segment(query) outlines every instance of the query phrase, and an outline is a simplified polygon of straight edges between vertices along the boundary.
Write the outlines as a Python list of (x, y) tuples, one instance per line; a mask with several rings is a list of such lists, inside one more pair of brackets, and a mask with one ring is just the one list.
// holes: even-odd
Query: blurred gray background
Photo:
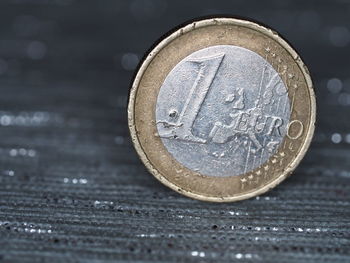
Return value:
[[(324, 1), (214, 1), (204, 0), (187, 1), (137, 0), (125, 1), (105, 0), (101, 1), (55, 0), (0, 0), (0, 262), (272, 262), (350, 262), (350, 151), (350, 0)], [(282, 34), (300, 54), (310, 69), (314, 82), (318, 105), (318, 118), (316, 134), (310, 150), (300, 166), (292, 176), (275, 189), (265, 195), (241, 202), (229, 204), (212, 204), (188, 199), (164, 187), (149, 174), (138, 159), (129, 139), (126, 114), (126, 101), (130, 83), (138, 62), (157, 39), (175, 26), (195, 17), (213, 14), (228, 14), (252, 18), (270, 26)]]

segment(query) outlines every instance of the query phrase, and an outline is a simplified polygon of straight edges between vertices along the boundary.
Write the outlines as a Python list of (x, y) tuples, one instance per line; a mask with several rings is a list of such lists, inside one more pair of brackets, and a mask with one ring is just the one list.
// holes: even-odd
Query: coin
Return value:
[(274, 187), (286, 178), (296, 167), (302, 159), (310, 144), (314, 130), (316, 108), (315, 97), (309, 72), (299, 56), (288, 43), (275, 32), (254, 22), (231, 18), (216, 18), (197, 21), (185, 26), (161, 40), (145, 58), (136, 75), (131, 88), (128, 107), (128, 122), (133, 143), (142, 161), (151, 173), (162, 183), (176, 191), (189, 197), (201, 200), (217, 202), (237, 201), (259, 195)]

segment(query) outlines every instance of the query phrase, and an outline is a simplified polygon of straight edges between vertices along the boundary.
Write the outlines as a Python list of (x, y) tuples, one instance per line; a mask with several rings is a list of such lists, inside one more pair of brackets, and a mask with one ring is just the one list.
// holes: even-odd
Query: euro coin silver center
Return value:
[(157, 98), (156, 109), (156, 121), (158, 134), (168, 152), (180, 163), (184, 166), (203, 175), (218, 177), (242, 175), (262, 166), (277, 150), (286, 135), (290, 116), (291, 104), (285, 84), (278, 73), (267, 60), (251, 50), (231, 45), (218, 45), (202, 49), (191, 54), (179, 62), (169, 73), (161, 87)]

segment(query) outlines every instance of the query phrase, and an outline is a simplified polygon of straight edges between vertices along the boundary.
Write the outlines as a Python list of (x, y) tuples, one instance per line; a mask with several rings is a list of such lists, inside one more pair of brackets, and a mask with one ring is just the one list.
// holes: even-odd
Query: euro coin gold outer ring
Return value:
[[(161, 40), (143, 60), (133, 81), (129, 96), (128, 109), (128, 123), (132, 141), (141, 160), (149, 171), (163, 184), (185, 196), (204, 201), (217, 202), (231, 202), (247, 199), (264, 193), (273, 188), (289, 176), (303, 158), (311, 142), (315, 128), (316, 104), (311, 78), (308, 70), (299, 56), (290, 45), (275, 32), (254, 22), (233, 18), (211, 18), (193, 22), (183, 27)], [(267, 46), (272, 55), (267, 59), (278, 72), (276, 58), (287, 66), (288, 70), (283, 73), (293, 77), (282, 78), (288, 89), (288, 95), (294, 106), (291, 112), (291, 122), (298, 121), (303, 129), (301, 136), (294, 124), (290, 127), (290, 136), (285, 138), (277, 153), (263, 165), (253, 171), (237, 176), (231, 176), (223, 178), (205, 176), (188, 169), (174, 159), (165, 148), (157, 134), (155, 118), (155, 105), (158, 92), (165, 78), (173, 67), (184, 58), (195, 51), (212, 46), (222, 44), (241, 46), (251, 50), (263, 56)]]

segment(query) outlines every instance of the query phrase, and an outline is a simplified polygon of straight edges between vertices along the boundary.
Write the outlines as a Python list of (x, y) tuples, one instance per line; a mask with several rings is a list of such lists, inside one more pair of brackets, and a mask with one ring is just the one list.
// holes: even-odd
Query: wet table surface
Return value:
[[(350, 262), (350, 116), (350, 1), (272, 1), (267, 2), (257, 1), (171, 1), (149, 0), (116, 1), (34, 0), (2, 0), (0, 4), (0, 247), (0, 262), (114, 262), (118, 261), (165, 262)], [(212, 204), (188, 199), (164, 187), (147, 172), (139, 160), (131, 144), (127, 128), (126, 103), (129, 87), (136, 65), (153, 42), (173, 27), (189, 19), (207, 14), (228, 14), (249, 17), (267, 24), (279, 32), (292, 43), (310, 69), (314, 82), (318, 105), (318, 117), (316, 133), (310, 150), (294, 174), (277, 188), (266, 194), (246, 201), (228, 204)]]

